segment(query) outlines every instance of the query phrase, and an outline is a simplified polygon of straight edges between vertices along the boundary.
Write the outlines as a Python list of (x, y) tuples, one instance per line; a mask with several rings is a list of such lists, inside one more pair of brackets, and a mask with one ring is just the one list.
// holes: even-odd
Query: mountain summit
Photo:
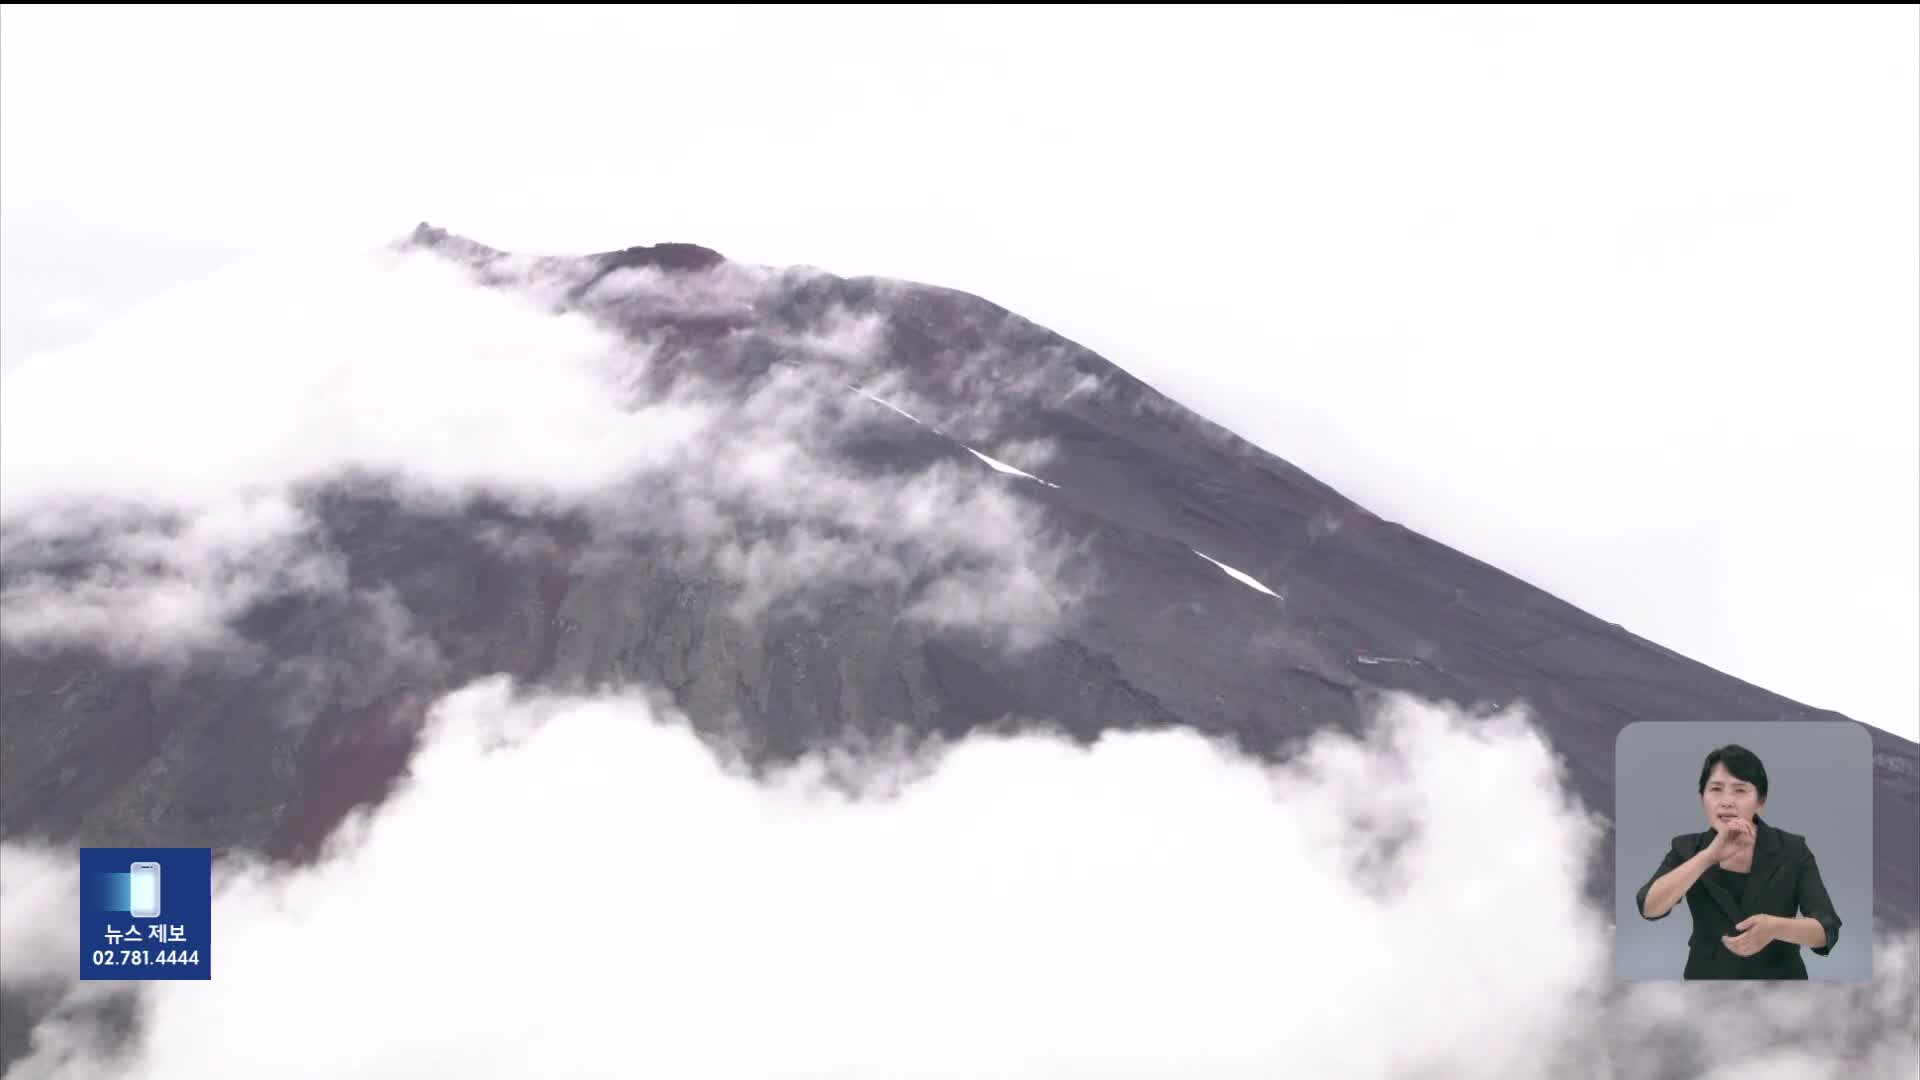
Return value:
[[(511, 255), (422, 223), (398, 248), (589, 326), (617, 344), (594, 370), (644, 425), (646, 463), (577, 498), (475, 487), (453, 497), (422, 498), (399, 476), (364, 468), (301, 483), (294, 499), (337, 572), (326, 589), (282, 579), (236, 606), (225, 647), (166, 664), (130, 661), (80, 641), (9, 644), (0, 656), (0, 836), (89, 845), (205, 845), (306, 861), (352, 810), (382, 801), (407, 765), (429, 704), (450, 690), (494, 673), (552, 691), (645, 684), (756, 768), (791, 760), (815, 748), (1043, 727), (1085, 742), (1111, 730), (1188, 728), (1276, 760), (1322, 729), (1357, 730), (1385, 697), (1401, 693), (1477, 711), (1524, 707), (1565, 761), (1569, 786), (1590, 809), (1611, 818), (1615, 736), (1636, 720), (1843, 720), (1724, 675), (1371, 512), (1292, 465), (1200, 417), (1099, 356), (986, 300), (928, 284), (744, 265), (692, 243), (642, 246), (578, 257)], [(1914, 743), (1874, 730), (1875, 916), (1885, 926), (1910, 927), (1920, 906), (1912, 824), (1920, 810), (1920, 758)], [(126, 558), (98, 528), (47, 543), (23, 530), (9, 542), (4, 587), (80, 582)], [(1611, 842), (1592, 867), (1590, 892), (1612, 897)], [(16, 1001), (8, 1056), (21, 1046)]]

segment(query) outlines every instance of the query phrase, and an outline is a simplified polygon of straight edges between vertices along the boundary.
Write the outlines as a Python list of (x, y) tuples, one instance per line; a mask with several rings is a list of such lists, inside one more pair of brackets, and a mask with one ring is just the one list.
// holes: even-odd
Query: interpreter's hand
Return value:
[(1719, 862), (1735, 857), (1752, 848), (1755, 837), (1751, 824), (1744, 819), (1735, 818), (1727, 821), (1714, 823), (1715, 836), (1706, 850), (1710, 859)]
[(1736, 818), (1730, 822), (1727, 831), (1733, 854), (1740, 854), (1743, 850), (1752, 848), (1756, 840), (1756, 834), (1751, 822), (1742, 818)]
[(1716, 863), (1730, 854), (1727, 826), (1728, 823), (1717, 822), (1713, 823), (1714, 835), (1704, 852), (1708, 859)]
[(1743, 932), (1735, 936), (1723, 936), (1722, 941), (1729, 950), (1742, 957), (1752, 957), (1778, 938), (1779, 922), (1777, 915), (1759, 914), (1747, 918), (1736, 924), (1735, 929)]

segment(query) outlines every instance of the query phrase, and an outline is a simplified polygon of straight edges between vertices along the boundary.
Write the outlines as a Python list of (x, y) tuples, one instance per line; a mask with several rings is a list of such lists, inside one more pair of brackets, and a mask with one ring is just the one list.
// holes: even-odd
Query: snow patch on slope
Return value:
[(1214, 564), (1230, 576), (1253, 589), (1271, 596), (1281, 598), (1278, 594), (1251, 576), (1238, 569), (1218, 561), (1195, 549), (1191, 549), (1193, 553)]
[(964, 448), (996, 471), (1004, 474), (1022, 477), (1033, 480), (1054, 488), (1059, 488), (1058, 484), (1047, 481), (973, 449), (962, 444)]
[(918, 424), (922, 422), (917, 417), (903, 409), (865, 390), (856, 388), (859, 393), (863, 396), (881, 405)]

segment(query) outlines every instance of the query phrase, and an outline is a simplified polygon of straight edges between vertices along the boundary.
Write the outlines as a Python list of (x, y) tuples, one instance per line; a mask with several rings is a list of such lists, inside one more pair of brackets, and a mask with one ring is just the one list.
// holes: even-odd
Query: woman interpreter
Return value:
[(1700, 773), (1701, 808), (1709, 829), (1675, 836), (1652, 878), (1637, 891), (1636, 906), (1645, 919), (1663, 919), (1684, 897), (1693, 923), (1683, 975), (1685, 979), (1808, 979), (1801, 947), (1826, 957), (1834, 946), (1841, 925), (1805, 838), (1773, 826), (1759, 817), (1769, 795), (1767, 773), (1759, 757), (1742, 746), (1728, 745), (1708, 753)]

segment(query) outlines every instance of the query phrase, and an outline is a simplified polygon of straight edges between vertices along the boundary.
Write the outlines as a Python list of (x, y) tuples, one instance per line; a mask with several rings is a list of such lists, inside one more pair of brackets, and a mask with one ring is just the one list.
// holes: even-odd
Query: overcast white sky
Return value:
[(1920, 8), (1889, 7), (916, 11), (837, 10), (567, 11), (5, 9), (0, 34), (0, 304), (4, 366), (87, 335), (139, 302), (244, 256), (341, 237), (389, 238), (425, 218), (499, 247), (570, 252), (687, 239), (744, 259), (915, 278), (976, 292), (1064, 333), (1387, 516), (1503, 567), (1628, 628), (1768, 688), (1914, 738), (1920, 714)]

